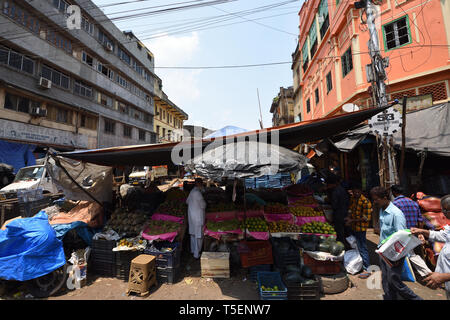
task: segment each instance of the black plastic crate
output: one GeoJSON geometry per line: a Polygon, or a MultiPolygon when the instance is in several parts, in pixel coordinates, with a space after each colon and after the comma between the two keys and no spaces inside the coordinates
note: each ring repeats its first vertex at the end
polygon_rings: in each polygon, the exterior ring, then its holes
{"type": "Polygon", "coordinates": [[[116,247],[117,242],[114,240],[109,240],[99,239],[97,240],[92,240],[91,246],[92,250],[92,251],[99,250],[108,250],[112,251],[112,249],[116,247]]]}
{"type": "Polygon", "coordinates": [[[287,294],[288,300],[320,300],[320,282],[316,277],[313,284],[295,283],[291,282],[283,281],[287,288],[287,294]]]}
{"type": "Polygon", "coordinates": [[[178,242],[170,243],[172,242],[163,241],[161,242],[154,242],[151,247],[146,249],[143,253],[156,256],[156,266],[163,268],[174,268],[179,267],[181,260],[181,247],[180,249],[181,244],[178,242]],[[164,251],[165,248],[169,248],[173,250],[170,251],[164,251]]]}
{"type": "Polygon", "coordinates": [[[126,251],[116,251],[115,253],[116,269],[115,274],[116,272],[116,277],[124,281],[128,281],[131,265],[131,261],[142,253],[142,251],[134,250],[135,251],[128,250],[126,251]]]}
{"type": "Polygon", "coordinates": [[[250,280],[254,282],[257,282],[257,273],[263,271],[269,272],[272,271],[272,265],[270,264],[263,264],[254,266],[248,268],[248,275],[250,280]]]}
{"type": "Polygon", "coordinates": [[[116,254],[114,251],[110,250],[106,250],[92,249],[90,254],[90,258],[94,263],[99,262],[110,263],[115,264],[116,262],[116,254]]]}
{"type": "Polygon", "coordinates": [[[91,274],[98,275],[108,277],[115,277],[116,275],[116,265],[113,263],[111,263],[99,262],[98,261],[94,263],[88,263],[88,273],[93,273],[91,274]]]}
{"type": "Polygon", "coordinates": [[[158,283],[164,283],[173,284],[179,281],[181,271],[180,267],[172,268],[165,268],[157,267],[156,274],[157,279],[158,283]]]}
{"type": "Polygon", "coordinates": [[[300,265],[300,252],[298,248],[292,239],[284,237],[285,238],[272,238],[272,245],[274,265],[282,269],[288,265],[300,265]],[[289,250],[282,250],[281,247],[287,247],[289,250]]]}
{"type": "Polygon", "coordinates": [[[25,217],[32,217],[38,213],[40,211],[50,206],[51,204],[51,200],[49,197],[45,197],[42,199],[26,202],[20,202],[19,200],[19,210],[20,216],[25,217]]]}

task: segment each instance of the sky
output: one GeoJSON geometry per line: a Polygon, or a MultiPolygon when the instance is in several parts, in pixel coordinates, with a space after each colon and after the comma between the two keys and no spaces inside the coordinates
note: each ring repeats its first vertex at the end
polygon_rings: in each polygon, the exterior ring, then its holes
{"type": "Polygon", "coordinates": [[[182,0],[146,1],[126,0],[93,0],[121,31],[131,30],[147,47],[155,56],[155,72],[162,80],[164,92],[168,95],[169,99],[189,115],[189,120],[184,124],[201,126],[214,130],[230,125],[249,130],[260,129],[259,121],[260,117],[259,105],[260,101],[264,128],[271,127],[272,117],[270,109],[273,98],[276,97],[281,87],[293,86],[293,77],[290,63],[297,44],[299,20],[298,16],[303,0],[236,0],[220,3],[214,0],[192,1],[182,0]],[[215,68],[183,69],[195,67],[239,66],[248,65],[279,63],[289,63],[243,68],[215,68]],[[161,12],[165,9],[182,6],[189,6],[203,4],[202,7],[161,12]],[[154,11],[160,12],[131,18],[129,16],[154,11]],[[121,16],[128,16],[126,19],[113,19],[121,16]]]}

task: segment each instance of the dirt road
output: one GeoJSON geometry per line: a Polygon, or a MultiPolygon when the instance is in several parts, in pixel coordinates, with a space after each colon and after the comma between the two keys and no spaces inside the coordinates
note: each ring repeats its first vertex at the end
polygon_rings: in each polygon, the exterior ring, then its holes
{"type": "MultiPolygon", "coordinates": [[[[246,269],[236,268],[232,269],[231,279],[219,279],[201,278],[200,261],[192,258],[185,249],[182,259],[182,272],[179,281],[173,284],[160,284],[152,289],[146,298],[133,294],[126,296],[127,283],[115,278],[106,278],[89,276],[87,285],[80,289],[71,291],[64,289],[47,300],[255,300],[259,300],[257,284],[247,279],[246,269]]],[[[382,300],[383,291],[379,289],[369,289],[366,280],[360,279],[356,276],[349,275],[351,286],[345,291],[338,294],[320,296],[322,300],[382,300]]],[[[411,289],[425,300],[446,300],[445,291],[441,289],[432,290],[418,283],[406,282],[411,289]]],[[[19,286],[2,295],[4,299],[26,299],[32,299],[23,287],[19,286]]],[[[378,261],[374,250],[378,241],[378,236],[369,230],[368,235],[368,246],[371,253],[371,263],[376,265],[378,261]]]]}

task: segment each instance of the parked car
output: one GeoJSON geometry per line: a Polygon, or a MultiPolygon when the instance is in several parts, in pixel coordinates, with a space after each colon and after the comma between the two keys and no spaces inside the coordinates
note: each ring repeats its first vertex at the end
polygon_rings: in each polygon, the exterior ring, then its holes
{"type": "Polygon", "coordinates": [[[44,165],[35,165],[37,166],[32,166],[21,168],[16,175],[12,183],[0,189],[0,200],[4,200],[18,197],[17,196],[17,190],[30,190],[39,188],[43,190],[43,193],[50,193],[54,194],[59,192],[48,173],[44,165]]]}

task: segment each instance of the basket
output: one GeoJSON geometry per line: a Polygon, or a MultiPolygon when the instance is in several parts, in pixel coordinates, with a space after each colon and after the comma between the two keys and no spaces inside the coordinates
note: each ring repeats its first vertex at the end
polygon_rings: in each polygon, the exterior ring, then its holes
{"type": "Polygon", "coordinates": [[[152,246],[145,250],[145,254],[156,256],[156,266],[164,268],[174,268],[179,266],[181,261],[181,256],[180,243],[176,242],[172,243],[167,241],[160,242],[154,242],[152,246]],[[164,248],[170,248],[173,250],[168,252],[161,250],[164,248]]]}
{"type": "Polygon", "coordinates": [[[263,300],[287,300],[287,289],[283,282],[282,283],[281,277],[279,272],[267,272],[263,271],[257,273],[257,277],[260,299],[263,300]],[[273,288],[275,286],[277,286],[279,290],[277,291],[263,291],[261,286],[273,288]]]}
{"type": "Polygon", "coordinates": [[[238,250],[240,254],[240,258],[242,267],[246,268],[263,264],[273,264],[272,247],[271,243],[268,241],[241,241],[240,246],[238,250]]]}
{"type": "Polygon", "coordinates": [[[180,272],[180,267],[172,268],[165,268],[157,267],[156,271],[156,275],[158,283],[164,283],[171,284],[175,283],[179,280],[180,272]]]}
{"type": "Polygon", "coordinates": [[[303,253],[303,264],[311,268],[313,274],[320,275],[328,275],[337,274],[341,272],[341,262],[339,261],[327,261],[329,260],[323,261],[317,260],[311,257],[306,253],[303,253]]]}
{"type": "Polygon", "coordinates": [[[269,272],[272,270],[272,265],[270,264],[264,264],[260,265],[254,266],[248,268],[248,271],[249,279],[254,282],[257,282],[257,273],[260,272],[264,271],[269,272]]]}
{"type": "Polygon", "coordinates": [[[316,278],[314,278],[314,283],[310,284],[299,283],[289,282],[282,279],[287,288],[288,294],[287,292],[288,300],[320,300],[320,281],[316,278]]]}

